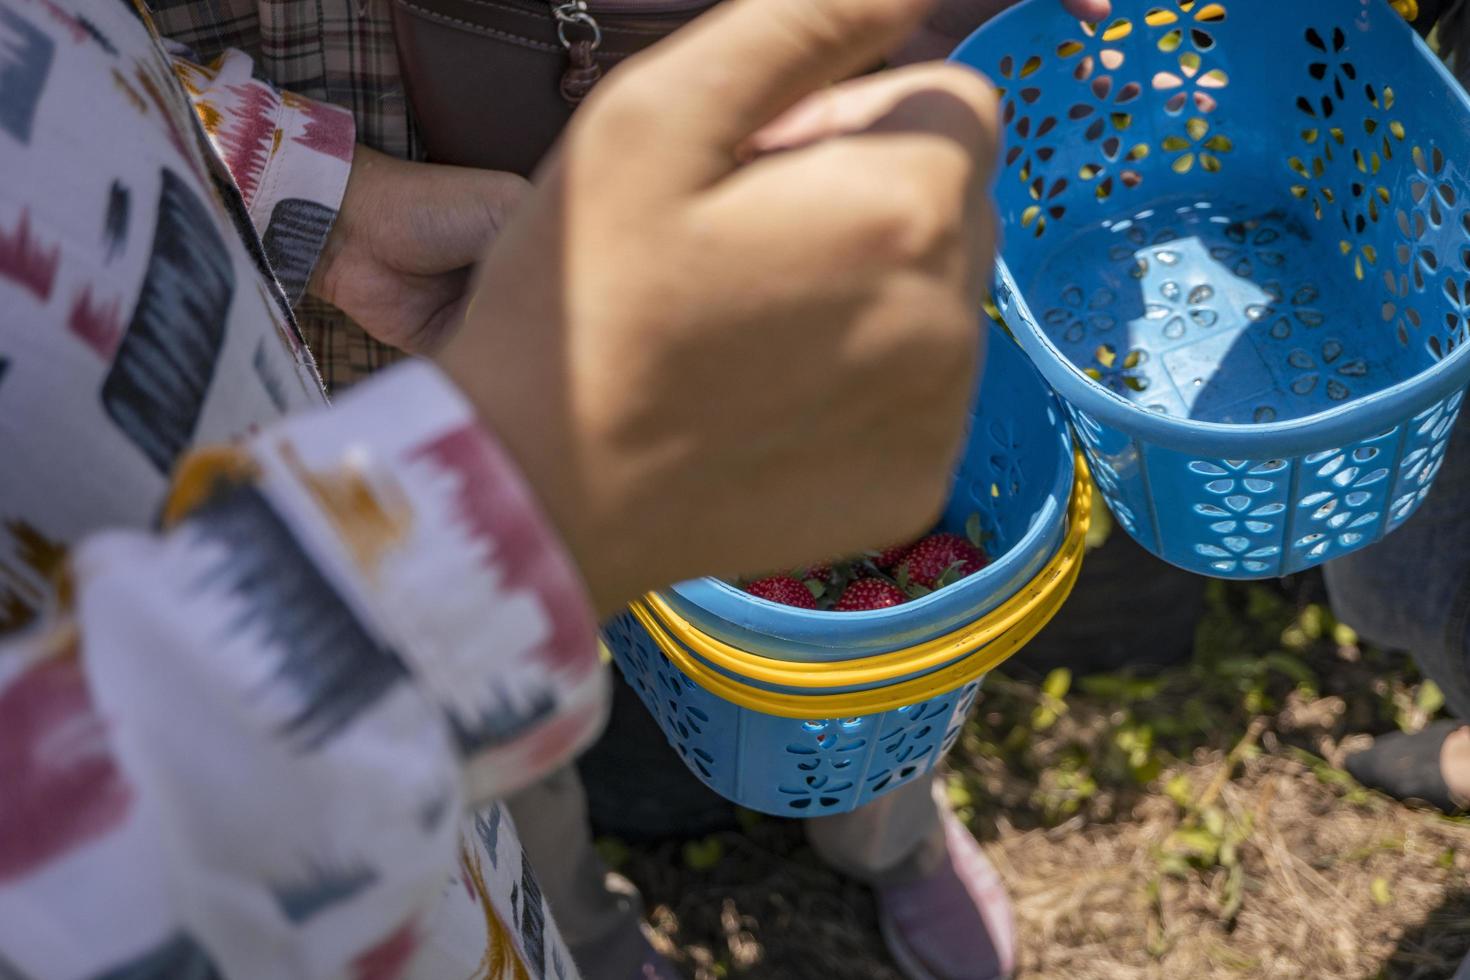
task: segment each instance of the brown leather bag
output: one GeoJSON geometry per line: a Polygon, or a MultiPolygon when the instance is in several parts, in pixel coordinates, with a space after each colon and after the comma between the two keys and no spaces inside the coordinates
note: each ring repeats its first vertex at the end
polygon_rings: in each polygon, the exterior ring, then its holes
{"type": "Polygon", "coordinates": [[[529,176],[562,131],[575,108],[599,79],[625,58],[655,43],[715,4],[719,0],[392,0],[400,70],[429,160],[513,172],[529,176]]]}

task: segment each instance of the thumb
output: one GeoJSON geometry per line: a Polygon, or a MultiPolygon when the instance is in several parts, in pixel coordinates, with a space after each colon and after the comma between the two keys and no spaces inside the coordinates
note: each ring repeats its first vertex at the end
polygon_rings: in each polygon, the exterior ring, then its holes
{"type": "Polygon", "coordinates": [[[759,128],[817,88],[875,64],[904,37],[916,29],[933,6],[933,0],[734,0],[703,16],[648,55],[624,79],[655,97],[662,138],[680,145],[681,152],[670,155],[685,172],[665,176],[700,184],[722,177],[736,166],[736,149],[759,128]]]}

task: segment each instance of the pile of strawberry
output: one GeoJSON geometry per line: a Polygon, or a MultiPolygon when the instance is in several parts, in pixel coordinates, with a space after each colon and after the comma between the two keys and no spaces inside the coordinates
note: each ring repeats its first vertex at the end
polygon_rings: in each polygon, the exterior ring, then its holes
{"type": "Polygon", "coordinates": [[[803,609],[852,612],[876,610],[899,605],[945,587],[982,569],[991,561],[985,551],[978,514],[968,522],[966,536],[945,532],[932,534],[912,544],[893,547],[848,559],[818,564],[800,570],[741,583],[746,592],[766,600],[803,609]]]}

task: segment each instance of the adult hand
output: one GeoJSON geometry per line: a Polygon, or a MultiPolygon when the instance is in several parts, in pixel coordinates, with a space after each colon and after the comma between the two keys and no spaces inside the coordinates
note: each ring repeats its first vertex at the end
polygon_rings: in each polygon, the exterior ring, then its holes
{"type": "Polygon", "coordinates": [[[358,145],[340,211],[308,287],[310,292],[340,307],[376,339],[395,347],[417,352],[433,349],[462,318],[473,271],[515,206],[529,193],[529,183],[513,174],[404,161],[358,145]]]}
{"type": "MultiPolygon", "coordinates": [[[[1021,0],[941,0],[933,16],[901,45],[889,60],[891,64],[899,65],[947,57],[956,46],[990,18],[1016,4],[1021,0]]],[[[1082,20],[1097,22],[1107,17],[1111,8],[1110,0],[1061,0],[1064,7],[1072,15],[1082,20]]]]}
{"type": "Polygon", "coordinates": [[[483,266],[466,322],[436,356],[511,451],[579,563],[604,613],[651,587],[699,574],[755,571],[916,535],[935,519],[944,501],[981,359],[980,298],[993,258],[994,215],[987,191],[997,145],[995,91],[966,68],[935,63],[858,79],[830,88],[811,124],[795,102],[870,63],[916,27],[932,6],[924,0],[732,0],[607,78],[575,119],[559,152],[483,266]],[[754,134],[781,116],[785,152],[752,154],[754,134]]]}

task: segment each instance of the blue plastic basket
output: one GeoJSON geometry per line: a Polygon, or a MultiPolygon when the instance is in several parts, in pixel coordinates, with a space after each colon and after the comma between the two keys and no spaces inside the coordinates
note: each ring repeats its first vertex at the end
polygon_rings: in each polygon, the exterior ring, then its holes
{"type": "Polygon", "coordinates": [[[1295,572],[1369,544],[1406,520],[1423,500],[1438,470],[1470,376],[1465,340],[1470,317],[1470,187],[1460,163],[1470,160],[1470,103],[1431,51],[1383,0],[1282,3],[1278,0],[1114,0],[1115,20],[1093,28],[1066,17],[1054,0],[1031,0],[992,21],[963,44],[954,59],[983,70],[1002,88],[1007,147],[996,186],[1005,239],[995,296],[1008,325],[1067,405],[1099,486],[1119,523],[1145,547],[1181,567],[1217,577],[1260,578],[1295,572]]]}
{"type": "MultiPolygon", "coordinates": [[[[1054,397],[1014,343],[992,325],[990,349],[968,447],[942,525],[960,531],[972,513],[979,513],[995,560],[982,571],[919,600],[892,609],[862,613],[810,612],[763,601],[714,578],[684,583],[658,598],[700,634],[810,674],[945,637],[977,622],[1048,573],[1063,540],[1074,482],[1073,448],[1065,417],[1054,397]]],[[[744,707],[707,689],[674,664],[636,616],[626,613],[609,624],[604,635],[619,667],[692,771],[713,790],[749,808],[786,816],[814,816],[847,811],[932,769],[954,741],[975,698],[980,679],[959,669],[960,659],[975,649],[957,650],[955,660],[895,677],[894,683],[930,676],[934,696],[900,708],[850,717],[782,717],[744,707]]],[[[797,689],[751,682],[764,689],[811,697],[874,688],[870,684],[797,689]]]]}

